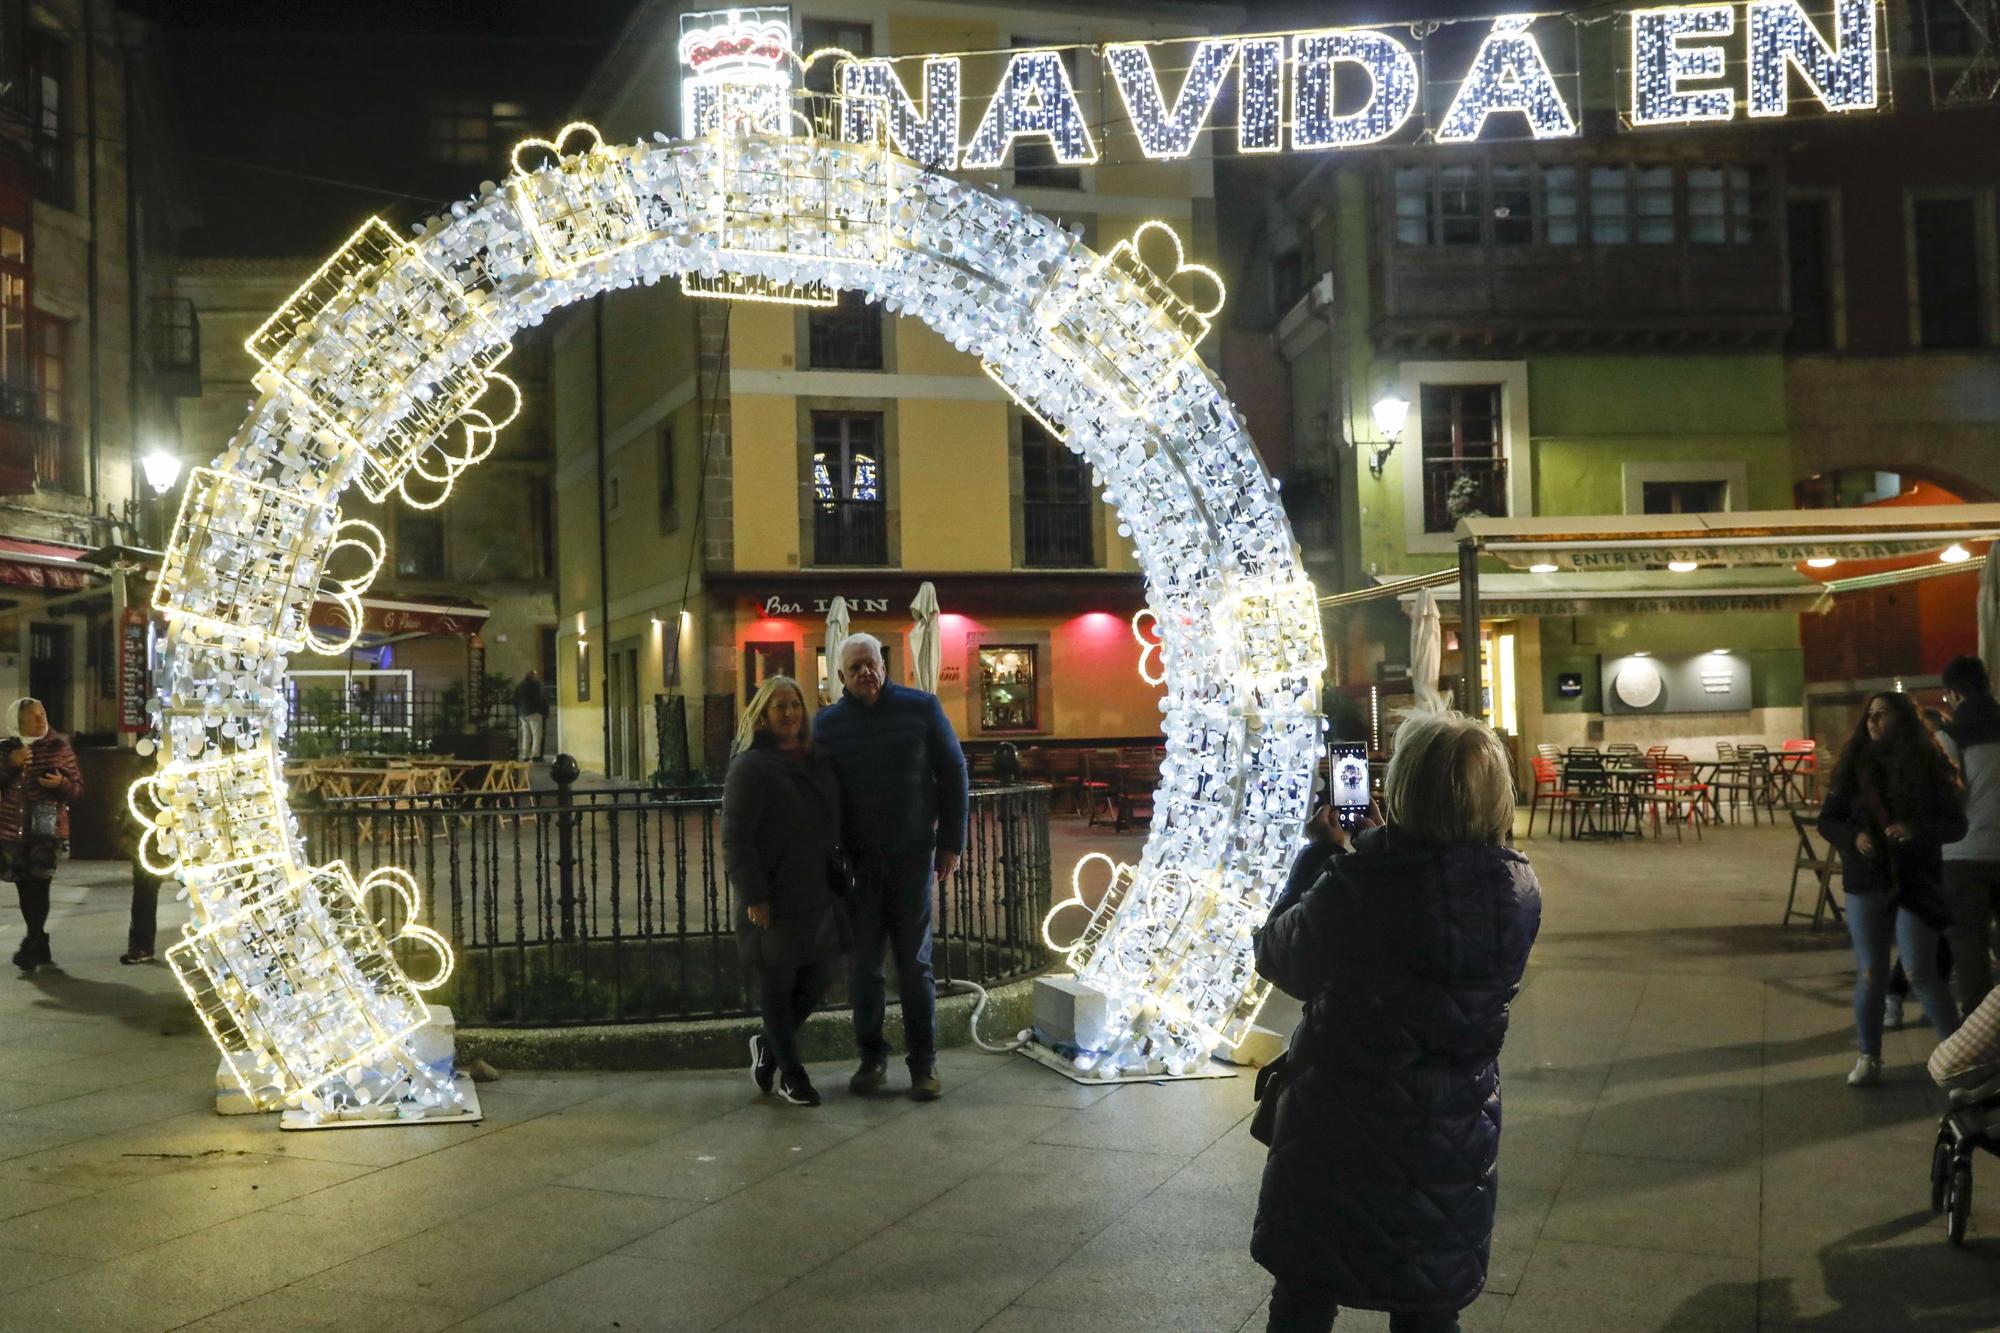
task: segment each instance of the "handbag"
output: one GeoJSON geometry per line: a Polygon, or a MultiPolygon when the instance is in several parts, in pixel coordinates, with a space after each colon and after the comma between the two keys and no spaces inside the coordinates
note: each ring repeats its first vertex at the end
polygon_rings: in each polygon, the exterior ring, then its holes
{"type": "Polygon", "coordinates": [[[1276,1126],[1279,1095],[1288,1076],[1287,1063],[1289,1052],[1284,1052],[1257,1071],[1253,1089],[1253,1099],[1257,1105],[1250,1124],[1250,1134],[1254,1140],[1268,1147],[1272,1146],[1276,1126]]]}
{"type": "Polygon", "coordinates": [[[61,803],[53,801],[32,801],[27,804],[26,815],[23,825],[23,836],[28,839],[41,840],[54,840],[59,836],[58,832],[61,803]]]}

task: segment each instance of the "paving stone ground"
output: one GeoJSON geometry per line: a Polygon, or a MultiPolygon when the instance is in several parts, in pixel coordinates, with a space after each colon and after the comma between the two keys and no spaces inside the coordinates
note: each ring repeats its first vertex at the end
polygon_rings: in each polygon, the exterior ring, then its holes
{"type": "MultiPolygon", "coordinates": [[[[809,1112],[756,1100],[743,1073],[510,1074],[483,1089],[483,1125],[281,1135],[269,1120],[212,1115],[213,1052],[164,968],[121,968],[125,868],[77,862],[58,878],[53,934],[62,972],[0,977],[0,1329],[514,1329],[1103,1331],[1260,1329],[1267,1281],[1245,1254],[1262,1152],[1248,1137],[1249,1080],[1084,1089],[1012,1057],[947,1051],[942,1103],[847,1097],[844,1065],[813,1068],[828,1103],[809,1112]]],[[[1928,1209],[1926,1163],[1940,1101],[1921,1070],[1931,1039],[1917,1028],[1891,1034],[1885,1086],[1850,1092],[1849,960],[1842,933],[1777,926],[1791,852],[1789,832],[1730,828],[1684,844],[1527,844],[1547,889],[1546,922],[1503,1058],[1502,1201],[1489,1291],[1466,1315],[1467,1330],[1705,1333],[2000,1329],[2000,1164],[1981,1158],[1971,1246],[1955,1251],[1928,1209]]],[[[1064,824],[1058,851],[1136,844],[1064,824]]],[[[1343,1333],[1386,1329],[1379,1314],[1343,1315],[1343,1333]]],[[[0,923],[11,949],[19,923],[7,902],[0,923]]]]}

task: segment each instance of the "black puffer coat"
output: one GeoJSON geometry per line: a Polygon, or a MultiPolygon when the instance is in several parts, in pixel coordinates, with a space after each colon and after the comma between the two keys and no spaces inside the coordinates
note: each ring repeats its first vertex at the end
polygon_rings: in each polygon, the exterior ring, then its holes
{"type": "Polygon", "coordinates": [[[830,765],[818,755],[789,755],[763,734],[749,748],[732,759],[726,775],[722,811],[722,837],[726,870],[736,898],[736,925],[739,947],[746,964],[794,969],[840,952],[846,946],[844,910],[833,892],[828,861],[839,843],[840,793],[830,765]],[[748,921],[747,907],[764,903],[771,908],[771,927],[759,929],[748,921]]]}
{"type": "Polygon", "coordinates": [[[1275,1275],[1344,1306],[1402,1312],[1450,1312],[1471,1304],[1484,1286],[1497,1198],[1500,1103],[1497,1060],[1540,918],[1540,889],[1525,856],[1498,846],[1425,844],[1387,827],[1363,834],[1352,856],[1309,848],[1257,942],[1258,972],[1305,1003],[1305,1016],[1291,1041],[1253,1233],[1253,1256],[1275,1275]]]}

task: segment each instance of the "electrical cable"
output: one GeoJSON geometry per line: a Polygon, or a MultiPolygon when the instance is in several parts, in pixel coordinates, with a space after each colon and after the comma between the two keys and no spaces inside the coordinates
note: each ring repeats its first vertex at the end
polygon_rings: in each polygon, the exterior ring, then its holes
{"type": "Polygon", "coordinates": [[[1011,1053],[1028,1045],[1033,1039],[1033,1028],[1022,1029],[1012,1041],[998,1043],[988,1042],[979,1035],[979,1018],[990,999],[989,992],[978,983],[964,979],[951,979],[940,990],[940,994],[958,994],[975,993],[978,997],[969,1020],[969,1033],[974,1043],[982,1049],[992,1053],[1011,1053]]]}

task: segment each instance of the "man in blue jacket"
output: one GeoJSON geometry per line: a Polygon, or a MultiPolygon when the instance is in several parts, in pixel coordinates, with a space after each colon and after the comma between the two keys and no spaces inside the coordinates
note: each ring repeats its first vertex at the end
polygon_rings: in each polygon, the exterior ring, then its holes
{"type": "Polygon", "coordinates": [[[880,641],[867,634],[852,634],[839,644],[835,658],[843,696],[816,715],[814,747],[830,760],[841,787],[844,848],[854,864],[856,887],[848,903],[854,938],[850,991],[860,1066],[848,1085],[859,1096],[883,1087],[890,1048],[884,1036],[885,994],[882,959],[885,941],[893,955],[902,1007],[912,1098],[928,1102],[942,1095],[935,1069],[935,989],[931,962],[933,874],[940,883],[954,872],[964,845],[969,792],[967,770],[958,740],[935,695],[887,683],[880,641]]]}

